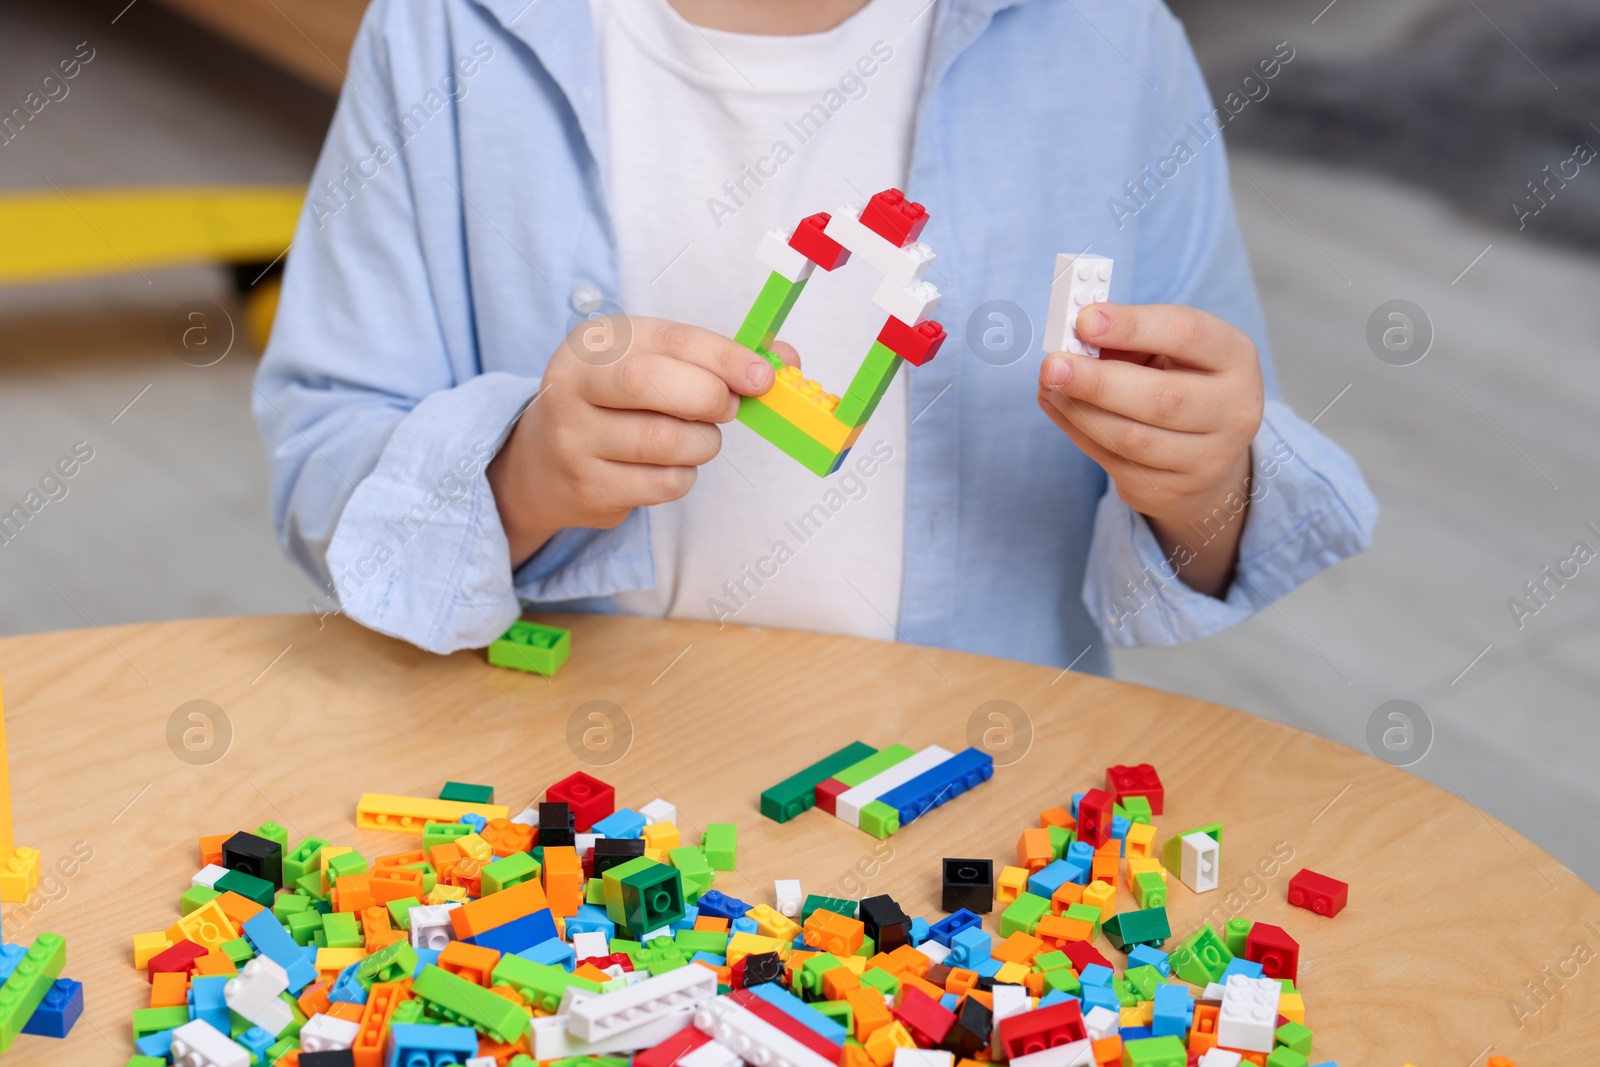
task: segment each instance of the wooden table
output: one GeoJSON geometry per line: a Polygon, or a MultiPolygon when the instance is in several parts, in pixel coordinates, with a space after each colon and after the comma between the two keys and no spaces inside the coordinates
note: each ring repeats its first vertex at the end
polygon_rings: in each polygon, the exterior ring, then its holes
{"type": "Polygon", "coordinates": [[[622,618],[552,617],[575,630],[573,657],[554,680],[487,667],[480,652],[436,658],[335,617],[291,616],[190,621],[65,632],[0,640],[18,840],[42,848],[46,865],[93,851],[69,876],[52,879],[31,905],[6,906],[7,942],[54,930],[68,937],[68,975],[86,983],[88,1012],[67,1043],[21,1037],[7,1064],[120,1065],[131,1050],[130,1013],[149,993],[131,962],[131,935],[167,927],[197,865],[196,838],[278,820],[298,839],[313,834],[380,855],[415,839],[353,830],[354,804],[362,791],[433,796],[446,779],[492,783],[515,811],[555,779],[582,768],[616,785],[620,802],[637,806],[661,795],[677,804],[685,833],[717,820],[740,826],[739,871],[718,875],[718,887],[752,902],[771,902],[773,878],[800,877],[808,893],[891,893],[912,913],[937,917],[941,855],[1012,857],[1019,832],[1073,792],[1101,783],[1108,764],[1147,761],[1158,766],[1168,793],[1159,839],[1215,820],[1225,824],[1220,890],[1198,897],[1173,880],[1170,907],[1175,935],[1238,914],[1283,925],[1303,944],[1300,977],[1318,1055],[1347,1066],[1479,1067],[1491,1050],[1529,1063],[1594,1063],[1600,1039],[1592,949],[1600,948],[1600,897],[1523,836],[1418,778],[1319,738],[1227,708],[1103,679],[958,653],[811,634],[622,618]],[[958,748],[987,729],[999,766],[993,780],[880,842],[816,810],[780,826],[758,816],[759,791],[851,740],[958,748]],[[231,725],[231,744],[177,758],[167,739],[174,710],[194,699],[214,702],[231,725]],[[1285,884],[1303,864],[1351,882],[1351,905],[1336,919],[1324,919],[1285,904],[1285,884]],[[611,701],[610,724],[591,718],[591,700],[611,701]],[[1016,732],[989,713],[1011,701],[1016,732]],[[1520,998],[1529,1012],[1519,1029],[1509,1005],[1520,998]],[[1523,986],[1548,982],[1542,1008],[1523,986]]]}
{"type": "Polygon", "coordinates": [[[165,6],[187,16],[227,38],[251,50],[316,87],[335,93],[342,89],[348,56],[368,0],[160,0],[165,6]]]}

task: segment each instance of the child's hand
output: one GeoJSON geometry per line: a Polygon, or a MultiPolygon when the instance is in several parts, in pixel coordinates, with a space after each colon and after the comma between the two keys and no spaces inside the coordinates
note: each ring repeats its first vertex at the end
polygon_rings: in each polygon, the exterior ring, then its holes
{"type": "Polygon", "coordinates": [[[1251,443],[1262,419],[1263,384],[1255,345],[1241,331],[1205,312],[1181,306],[1095,304],[1081,311],[1077,326],[1084,341],[1102,346],[1101,359],[1055,352],[1041,366],[1038,399],[1041,410],[1113,478],[1120,498],[1148,518],[1165,552],[1187,540],[1196,557],[1188,568],[1177,558],[1185,583],[1203,592],[1216,593],[1228,584],[1243,522],[1242,514],[1202,548],[1186,525],[1211,516],[1233,491],[1247,498],[1251,443]]]}
{"type": "MultiPolygon", "coordinates": [[[[624,356],[590,355],[583,346],[595,322],[582,322],[549,360],[538,397],[521,418],[486,472],[509,540],[513,565],[519,565],[559,530],[570,527],[609,528],[618,525],[632,508],[679,499],[694,485],[698,466],[710,461],[721,449],[720,423],[731,421],[738,413],[739,396],[764,394],[774,383],[773,367],[751,350],[707,329],[664,320],[634,317],[612,329],[632,329],[624,356]]],[[[782,357],[790,361],[793,350],[784,346],[782,357]]]]}

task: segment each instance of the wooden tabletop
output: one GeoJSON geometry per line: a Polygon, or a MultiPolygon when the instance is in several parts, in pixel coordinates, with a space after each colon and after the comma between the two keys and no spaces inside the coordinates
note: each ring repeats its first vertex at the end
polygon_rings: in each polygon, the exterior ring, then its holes
{"type": "Polygon", "coordinates": [[[1478,1067],[1493,1053],[1531,1063],[1591,1063],[1600,1044],[1599,975],[1587,973],[1600,942],[1600,897],[1534,844],[1456,797],[1366,755],[1242,712],[1114,681],[959,653],[814,634],[614,617],[550,617],[574,630],[574,654],[554,680],[488,667],[481,653],[434,657],[330,615],[186,621],[56,633],[0,640],[18,838],[70,873],[49,878],[32,904],[5,907],[5,940],[26,942],[45,929],[68,938],[67,975],[86,983],[87,1013],[66,1043],[21,1037],[7,1064],[121,1065],[131,1050],[130,1013],[150,992],[131,962],[131,936],[168,927],[197,864],[197,837],[281,822],[297,840],[311,834],[381,855],[415,839],[354,829],[355,800],[364,791],[433,797],[446,779],[494,784],[498,800],[518,810],[552,781],[580,768],[616,785],[619,803],[638,806],[660,795],[677,804],[685,834],[716,820],[739,824],[739,870],[718,875],[717,887],[751,902],[771,902],[774,878],[799,877],[808,893],[894,895],[909,912],[937,918],[942,855],[1014,858],[1018,833],[1118,763],[1153,762],[1167,787],[1158,840],[1215,820],[1225,824],[1220,890],[1196,897],[1173,879],[1169,908],[1175,935],[1236,915],[1281,924],[1303,944],[1300,980],[1317,1055],[1345,1066],[1478,1067]],[[856,738],[875,746],[989,743],[998,763],[994,779],[880,842],[817,810],[781,826],[758,816],[760,791],[856,738]],[[1287,906],[1285,884],[1303,865],[1350,882],[1350,907],[1332,920],[1287,906]],[[203,721],[174,713],[193,700],[220,707],[208,749],[203,721]],[[1544,986],[1541,1005],[1524,983],[1544,986]]]}

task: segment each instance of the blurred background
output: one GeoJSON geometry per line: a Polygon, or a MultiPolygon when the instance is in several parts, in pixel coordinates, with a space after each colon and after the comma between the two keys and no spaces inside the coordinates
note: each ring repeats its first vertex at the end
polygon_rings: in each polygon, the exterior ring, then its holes
{"type": "MultiPolygon", "coordinates": [[[[1217,96],[1247,101],[1228,127],[1239,213],[1256,268],[1286,399],[1356,456],[1383,507],[1374,547],[1233,630],[1189,647],[1116,653],[1120,677],[1247,709],[1321,733],[1410,769],[1517,827],[1593,885],[1600,885],[1599,564],[1551,581],[1580,541],[1600,553],[1600,75],[1600,5],[1565,0],[1175,0],[1217,96]],[[1295,56],[1271,82],[1245,81],[1285,41],[1295,56]]],[[[0,512],[23,500],[80,441],[75,476],[43,485],[44,506],[21,528],[0,527],[0,634],[208,615],[329,610],[317,589],[276,550],[267,514],[265,465],[248,409],[259,334],[269,315],[284,217],[310,172],[332,110],[362,0],[69,0],[0,7],[0,175],[0,512]],[[190,187],[158,203],[100,198],[95,189],[190,187]],[[64,60],[77,72],[44,95],[36,91],[64,60]],[[182,266],[141,266],[134,248],[182,266]]]]}

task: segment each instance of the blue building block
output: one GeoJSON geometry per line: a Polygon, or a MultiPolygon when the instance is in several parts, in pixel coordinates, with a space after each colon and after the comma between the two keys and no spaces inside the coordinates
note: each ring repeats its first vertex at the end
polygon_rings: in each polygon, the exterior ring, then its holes
{"type": "Polygon", "coordinates": [[[515,953],[559,936],[550,910],[545,908],[463,939],[472,944],[496,950],[503,954],[515,953]]]}
{"type": "Polygon", "coordinates": [[[1245,959],[1241,957],[1234,957],[1228,964],[1222,976],[1218,979],[1219,983],[1225,984],[1229,978],[1236,974],[1249,978],[1262,978],[1263,967],[1261,963],[1245,959]]]}
{"type": "Polygon", "coordinates": [[[1125,853],[1125,842],[1131,823],[1126,817],[1114,815],[1112,821],[1112,832],[1111,836],[1122,844],[1121,852],[1125,853]]]}
{"type": "Polygon", "coordinates": [[[1073,876],[1075,869],[1074,864],[1064,859],[1053,861],[1034,874],[1030,876],[1027,882],[1027,892],[1049,900],[1063,883],[1075,880],[1073,876]]]}
{"type": "Polygon", "coordinates": [[[1125,1047],[1129,1041],[1140,1040],[1154,1036],[1151,1027],[1141,1026],[1137,1027],[1122,1027],[1119,1032],[1125,1047]]]}
{"type": "Polygon", "coordinates": [[[978,961],[968,968],[974,970],[980,977],[993,978],[1004,965],[1003,961],[991,957],[978,961]]]}
{"type": "Polygon", "coordinates": [[[748,987],[750,992],[778,1008],[797,1022],[837,1045],[844,1046],[847,1030],[843,1024],[825,1015],[775,983],[767,982],[748,987]]]}
{"type": "Polygon", "coordinates": [[[949,944],[951,951],[945,962],[952,967],[972,968],[978,963],[991,957],[992,949],[992,940],[990,935],[979,926],[971,926],[961,930],[951,938],[949,944]]]}
{"type": "Polygon", "coordinates": [[[441,950],[416,948],[417,962],[413,971],[413,978],[419,977],[424,968],[430,965],[436,965],[438,958],[441,954],[441,950]]]}
{"type": "Polygon", "coordinates": [[[55,981],[40,1004],[22,1028],[21,1033],[56,1038],[65,1038],[83,1012],[84,1002],[82,984],[74,980],[62,978],[55,981]]]}
{"type": "Polygon", "coordinates": [[[1096,1007],[1104,1007],[1113,1013],[1120,1014],[1121,1008],[1120,1002],[1114,991],[1108,986],[1083,984],[1081,997],[1082,1003],[1082,1012],[1087,1013],[1096,1007]]]}
{"type": "Polygon", "coordinates": [[[457,822],[471,826],[475,833],[481,833],[487,825],[487,820],[482,816],[475,813],[464,813],[457,822]]]}
{"type": "Polygon", "coordinates": [[[1163,977],[1171,977],[1170,964],[1167,953],[1148,945],[1137,945],[1127,955],[1127,969],[1131,970],[1141,966],[1154,966],[1163,977]]]}
{"type": "Polygon", "coordinates": [[[133,1043],[137,1054],[167,1061],[170,1056],[172,1040],[172,1030],[165,1030],[153,1033],[138,1039],[133,1043]]]}
{"type": "Polygon", "coordinates": [[[385,1067],[409,1067],[421,1063],[460,1063],[477,1054],[478,1042],[477,1032],[470,1027],[440,1025],[399,1023],[391,1025],[389,1052],[385,1067]],[[439,1053],[456,1054],[454,1059],[443,1057],[439,1053]]]}
{"type": "Polygon", "coordinates": [[[715,890],[710,890],[701,896],[697,904],[701,915],[728,919],[731,921],[745,916],[752,906],[744,902],[715,890]]]}
{"type": "Polygon", "coordinates": [[[670,929],[675,930],[693,930],[699,911],[697,905],[686,905],[684,909],[684,917],[671,924],[670,929]]]}
{"type": "Polygon", "coordinates": [[[1079,814],[1079,806],[1082,799],[1087,793],[1075,793],[1071,795],[1070,807],[1072,816],[1075,820],[1079,814]]]}
{"type": "Polygon", "coordinates": [[[290,992],[297,994],[318,977],[316,968],[308,962],[303,952],[270,910],[262,910],[243,924],[243,932],[258,954],[268,957],[285,969],[288,975],[290,992]]]}
{"type": "Polygon", "coordinates": [[[232,1040],[251,1052],[256,1063],[264,1063],[266,1050],[276,1043],[276,1038],[267,1031],[259,1027],[253,1026],[232,1040]]]}
{"type": "Polygon", "coordinates": [[[878,798],[883,803],[897,810],[901,826],[905,826],[927,811],[939,806],[992,777],[994,768],[992,756],[976,748],[968,748],[878,798]]]}
{"type": "Polygon", "coordinates": [[[573,947],[567,943],[555,938],[518,951],[514,954],[531,961],[552,966],[560,966],[569,972],[575,970],[575,955],[573,947]]]}
{"type": "Polygon", "coordinates": [[[368,999],[368,991],[360,982],[356,973],[360,963],[353,963],[342,970],[329,991],[329,1001],[359,1004],[365,1004],[368,999]]]}
{"type": "Polygon", "coordinates": [[[981,917],[968,909],[962,908],[929,927],[929,936],[935,942],[945,947],[951,947],[952,937],[966,929],[981,925],[981,917]]]}
{"type": "Polygon", "coordinates": [[[26,955],[27,947],[19,944],[6,944],[0,947],[0,984],[11,976],[21,959],[26,955]]]}
{"type": "Polygon", "coordinates": [[[225,975],[213,976],[199,976],[191,979],[187,1000],[191,1019],[203,1020],[222,1033],[229,1033],[231,1025],[230,1013],[225,1000],[224,989],[229,978],[225,975]]]}
{"type": "Polygon", "coordinates": [[[1062,990],[1053,990],[1039,999],[1038,1008],[1043,1009],[1078,998],[1062,990]]]}
{"type": "Polygon", "coordinates": [[[930,925],[924,917],[912,917],[908,938],[909,944],[915,947],[929,939],[930,925]]]}
{"type": "Polygon", "coordinates": [[[1155,990],[1152,1029],[1153,1036],[1172,1036],[1186,1038],[1194,1010],[1193,998],[1184,986],[1173,984],[1161,984],[1155,990]]]}
{"type": "Polygon", "coordinates": [[[953,993],[944,993],[940,998],[939,1003],[945,1010],[954,1012],[960,1004],[960,997],[953,993]]]}
{"type": "Polygon", "coordinates": [[[1114,976],[1112,969],[1100,964],[1087,964],[1079,974],[1080,984],[1085,987],[1096,986],[1111,987],[1114,976]]]}
{"type": "Polygon", "coordinates": [[[702,962],[715,969],[726,965],[726,956],[718,955],[705,951],[698,951],[690,957],[690,962],[702,962]]]}
{"type": "Polygon", "coordinates": [[[576,915],[567,919],[565,924],[566,934],[569,939],[576,933],[585,932],[600,932],[606,935],[608,942],[616,937],[616,925],[609,917],[604,907],[590,904],[582,904],[576,915]]]}
{"type": "Polygon", "coordinates": [[[639,839],[646,824],[645,816],[629,808],[622,808],[595,822],[592,827],[592,832],[611,839],[639,839]]]}
{"type": "Polygon", "coordinates": [[[743,933],[750,934],[759,934],[759,925],[755,920],[746,916],[733,919],[730,925],[730,933],[735,934],[743,933]]]}

